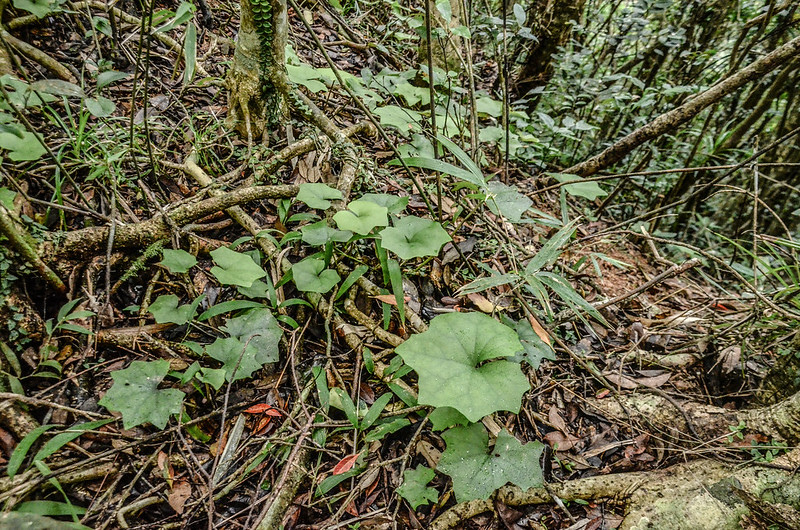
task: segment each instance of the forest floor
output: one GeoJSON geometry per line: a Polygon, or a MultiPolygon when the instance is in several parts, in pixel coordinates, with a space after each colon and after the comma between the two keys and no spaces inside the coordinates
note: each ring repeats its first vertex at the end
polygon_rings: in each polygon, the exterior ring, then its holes
{"type": "MultiPolygon", "coordinates": [[[[198,311],[235,299],[236,290],[217,281],[209,252],[237,241],[242,252],[258,249],[247,231],[220,210],[181,226],[170,226],[166,241],[148,240],[112,250],[103,245],[59,257],[50,267],[65,279],[67,293],[59,294],[33,271],[6,271],[20,277],[7,285],[18,311],[5,314],[28,334],[9,338],[4,370],[17,378],[3,393],[23,391],[27,398],[3,403],[0,464],[16,469],[0,485],[0,496],[8,509],[24,502],[51,500],[76,517],[90,528],[251,528],[277,509],[284,528],[427,528],[457,502],[447,475],[437,474],[430,483],[434,497],[414,508],[396,491],[407,468],[435,467],[446,447],[441,434],[431,428],[423,407],[410,406],[374,367],[398,370],[390,349],[419,331],[410,318],[401,320],[379,256],[357,244],[340,257],[343,266],[367,265],[366,279],[332,305],[329,294],[309,303],[291,282],[281,284],[280,259],[297,262],[309,251],[281,238],[312,221],[310,207],[262,197],[237,206],[283,246],[270,271],[280,306],[276,309],[284,334],[278,363],[218,389],[181,376],[199,361],[195,346],[219,338],[224,321],[216,314],[201,323],[156,323],[145,309],[160,295],[175,294],[183,304],[203,294],[198,311]],[[148,423],[125,429],[98,404],[114,382],[111,375],[138,360],[168,359],[172,386],[185,393],[185,413],[160,430],[148,423]],[[396,396],[380,417],[387,432],[369,434],[353,427],[349,412],[315,406],[320,385],[369,406],[388,393],[396,396]],[[161,249],[173,247],[180,238],[198,259],[188,272],[171,275],[162,263],[161,249]],[[99,421],[45,455],[39,452],[49,426],[99,421]],[[302,379],[315,367],[323,369],[313,390],[302,379]],[[280,489],[293,492],[284,507],[276,501],[280,489]],[[70,300],[81,301],[67,313],[59,311],[70,300]],[[393,432],[387,418],[405,418],[393,432]]],[[[542,441],[547,447],[540,462],[546,484],[631,472],[648,472],[706,456],[738,463],[770,461],[786,447],[730,424],[730,437],[711,443],[695,431],[679,442],[671,429],[631,414],[614,417],[596,403],[633,395],[656,395],[697,430],[681,406],[688,400],[733,411],[752,406],[760,383],[793,330],[763,317],[736,284],[720,284],[714,263],[669,259],[669,246],[639,233],[614,229],[619,219],[592,216],[600,202],[566,196],[526,165],[513,161],[505,172],[500,154],[488,152],[489,171],[530,198],[529,223],[512,224],[488,210],[464,217],[458,206],[475,204],[448,184],[442,197],[444,225],[457,219],[458,228],[436,258],[405,262],[403,286],[406,306],[426,324],[441,313],[476,312],[525,321],[554,354],[524,369],[531,386],[516,414],[501,411],[483,422],[493,435],[505,428],[521,442],[542,441]],[[490,269],[501,274],[520,270],[557,231],[560,221],[577,219],[577,231],[553,264],[583,299],[597,307],[605,323],[576,313],[558,297],[551,298],[553,319],[538,319],[544,309],[517,285],[501,285],[464,295],[461,288],[490,269]]],[[[15,192],[13,211],[40,232],[87,230],[117,218],[118,232],[214,190],[192,178],[188,155],[204,175],[225,182],[214,187],[228,191],[252,176],[271,186],[334,181],[341,164],[303,121],[270,135],[270,145],[253,147],[224,124],[227,106],[224,81],[237,25],[236,4],[212,4],[212,29],[199,27],[195,81],[184,85],[181,52],[153,37],[140,43],[140,27],[118,16],[112,34],[87,38],[88,15],[81,10],[16,27],[14,35],[46,53],[91,87],[101,58],[119,72],[145,71],[146,79],[121,78],[102,92],[116,107],[108,118],[89,117],[78,101],[59,98],[26,114],[59,161],[4,163],[3,186],[15,192]],[[268,175],[263,170],[281,149],[307,137],[315,140],[268,175]]],[[[623,522],[624,506],[611,500],[561,500],[555,492],[548,502],[517,506],[497,500],[493,510],[457,521],[460,528],[616,529],[623,522]]],[[[303,12],[340,70],[358,76],[363,69],[412,68],[413,49],[390,50],[353,44],[355,34],[370,42],[366,29],[386,22],[367,12],[345,32],[330,12],[318,6],[303,12]]],[[[425,201],[393,159],[392,146],[365,126],[352,138],[359,147],[359,176],[350,197],[371,193],[408,197],[408,212],[428,217],[425,201]]],[[[342,129],[367,121],[345,93],[328,89],[307,95],[342,129]]],[[[291,8],[290,41],[301,60],[318,69],[327,66],[291,8]]],[[[20,66],[30,82],[54,76],[26,58],[20,66]]],[[[491,90],[497,74],[488,62],[477,87],[491,90]]],[[[100,15],[103,5],[83,1],[83,10],[100,15]]],[[[138,19],[136,5],[122,2],[119,7],[138,19]]],[[[430,202],[437,203],[434,181],[429,180],[430,202]]],[[[56,516],[39,503],[28,509],[56,516]]],[[[408,140],[389,130],[398,145],[408,140]]]]}

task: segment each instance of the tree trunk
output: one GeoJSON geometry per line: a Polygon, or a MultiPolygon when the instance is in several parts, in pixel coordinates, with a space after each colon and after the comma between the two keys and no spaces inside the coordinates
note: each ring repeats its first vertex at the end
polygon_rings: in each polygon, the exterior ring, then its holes
{"type": "Polygon", "coordinates": [[[266,135],[270,128],[284,121],[288,114],[288,82],[285,67],[285,48],[287,41],[287,9],[285,0],[241,0],[240,28],[233,61],[228,73],[229,105],[228,125],[234,127],[252,143],[254,137],[266,135]]]}
{"type": "MultiPolygon", "coordinates": [[[[435,0],[427,0],[429,11],[432,17],[431,22],[434,32],[431,43],[431,56],[434,68],[440,68],[444,70],[458,70],[462,61],[463,39],[452,33],[451,29],[462,25],[462,21],[468,18],[462,11],[461,0],[449,0],[451,15],[450,20],[445,20],[441,13],[437,8],[435,0]],[[437,33],[442,36],[437,38],[437,33]]],[[[427,64],[428,46],[424,37],[418,49],[420,64],[427,64]]]]}
{"type": "Polygon", "coordinates": [[[535,87],[546,85],[553,73],[552,56],[558,49],[566,44],[569,38],[573,22],[580,18],[585,4],[585,0],[576,0],[566,1],[548,0],[547,5],[542,8],[533,3],[528,15],[533,34],[537,37],[538,41],[532,47],[516,81],[516,90],[522,97],[535,87]]]}

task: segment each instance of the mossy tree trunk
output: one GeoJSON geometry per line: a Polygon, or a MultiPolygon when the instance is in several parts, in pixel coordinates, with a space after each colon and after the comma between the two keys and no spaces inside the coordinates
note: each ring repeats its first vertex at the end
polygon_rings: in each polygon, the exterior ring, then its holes
{"type": "MultiPolygon", "coordinates": [[[[432,17],[432,25],[434,29],[434,33],[431,44],[431,56],[434,68],[440,68],[444,70],[458,70],[461,66],[464,46],[463,39],[450,31],[455,27],[460,26],[466,18],[462,12],[461,0],[449,0],[451,15],[447,21],[437,7],[435,0],[427,0],[429,11],[432,17]]],[[[428,53],[426,40],[424,38],[419,48],[419,64],[427,64],[428,53]]]]}
{"type": "Polygon", "coordinates": [[[228,124],[247,137],[249,142],[260,136],[265,136],[289,117],[287,101],[289,86],[285,66],[285,48],[287,41],[287,5],[285,0],[241,0],[240,27],[233,61],[228,73],[229,107],[228,124]]]}

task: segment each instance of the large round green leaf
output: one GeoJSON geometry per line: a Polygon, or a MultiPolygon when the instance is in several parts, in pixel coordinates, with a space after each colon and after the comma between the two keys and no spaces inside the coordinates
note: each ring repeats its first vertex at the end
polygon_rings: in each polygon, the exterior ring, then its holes
{"type": "Polygon", "coordinates": [[[393,227],[386,228],[380,232],[383,247],[395,253],[403,260],[411,259],[416,257],[435,256],[444,244],[452,239],[438,222],[413,216],[408,216],[398,220],[393,227]]]}
{"type": "Polygon", "coordinates": [[[450,313],[436,317],[426,332],[413,336],[396,348],[396,352],[417,372],[419,379],[419,403],[440,407],[445,406],[455,408],[473,423],[485,416],[499,410],[519,412],[522,396],[530,387],[518,364],[504,359],[524,349],[516,333],[511,329],[488,316],[478,313],[450,313]]]}

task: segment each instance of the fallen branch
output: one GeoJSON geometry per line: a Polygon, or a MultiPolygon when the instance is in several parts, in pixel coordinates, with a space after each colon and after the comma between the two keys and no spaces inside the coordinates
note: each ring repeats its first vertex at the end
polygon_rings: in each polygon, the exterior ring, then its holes
{"type": "Polygon", "coordinates": [[[800,450],[796,450],[766,465],[755,465],[744,468],[737,465],[708,460],[699,460],[661,470],[589,477],[525,491],[513,486],[503,487],[487,500],[474,500],[458,504],[442,514],[429,526],[429,530],[449,530],[482,513],[493,511],[495,501],[512,507],[550,503],[554,497],[565,501],[604,501],[625,502],[628,510],[619,528],[625,530],[640,528],[690,528],[694,530],[709,530],[723,528],[739,528],[743,515],[754,511],[743,498],[758,498],[761,506],[768,506],[781,517],[782,524],[791,523],[785,528],[797,528],[796,508],[800,507],[800,475],[792,472],[800,463],[800,450]]]}
{"type": "Polygon", "coordinates": [[[591,399],[586,402],[596,410],[607,417],[627,421],[631,416],[643,418],[653,427],[669,432],[676,440],[691,430],[688,421],[709,440],[720,439],[732,434],[729,427],[743,425],[746,433],[759,433],[769,438],[779,438],[791,444],[800,443],[800,391],[773,406],[742,410],[733,410],[692,401],[682,403],[679,410],[663,396],[657,394],[641,393],[619,395],[614,399],[591,399]]]}
{"type": "Polygon", "coordinates": [[[3,29],[0,29],[0,37],[10,46],[33,61],[44,67],[60,79],[75,84],[78,82],[72,72],[58,61],[45,52],[15,37],[3,29]]]}
{"type": "Polygon", "coordinates": [[[67,291],[67,287],[57,274],[50,268],[46,265],[34,248],[34,244],[26,232],[15,225],[9,212],[6,207],[0,204],[0,234],[4,235],[8,240],[10,245],[22,259],[35,269],[46,282],[57,291],[64,295],[67,291]]]}
{"type": "Polygon", "coordinates": [[[780,66],[800,53],[800,37],[792,40],[736,73],[722,80],[707,90],[697,95],[682,105],[657,117],[652,121],[629,134],[598,154],[563,171],[563,173],[578,175],[584,177],[592,175],[603,169],[608,167],[621,160],[635,148],[691,120],[703,110],[749,82],[760,78],[780,66]]]}

